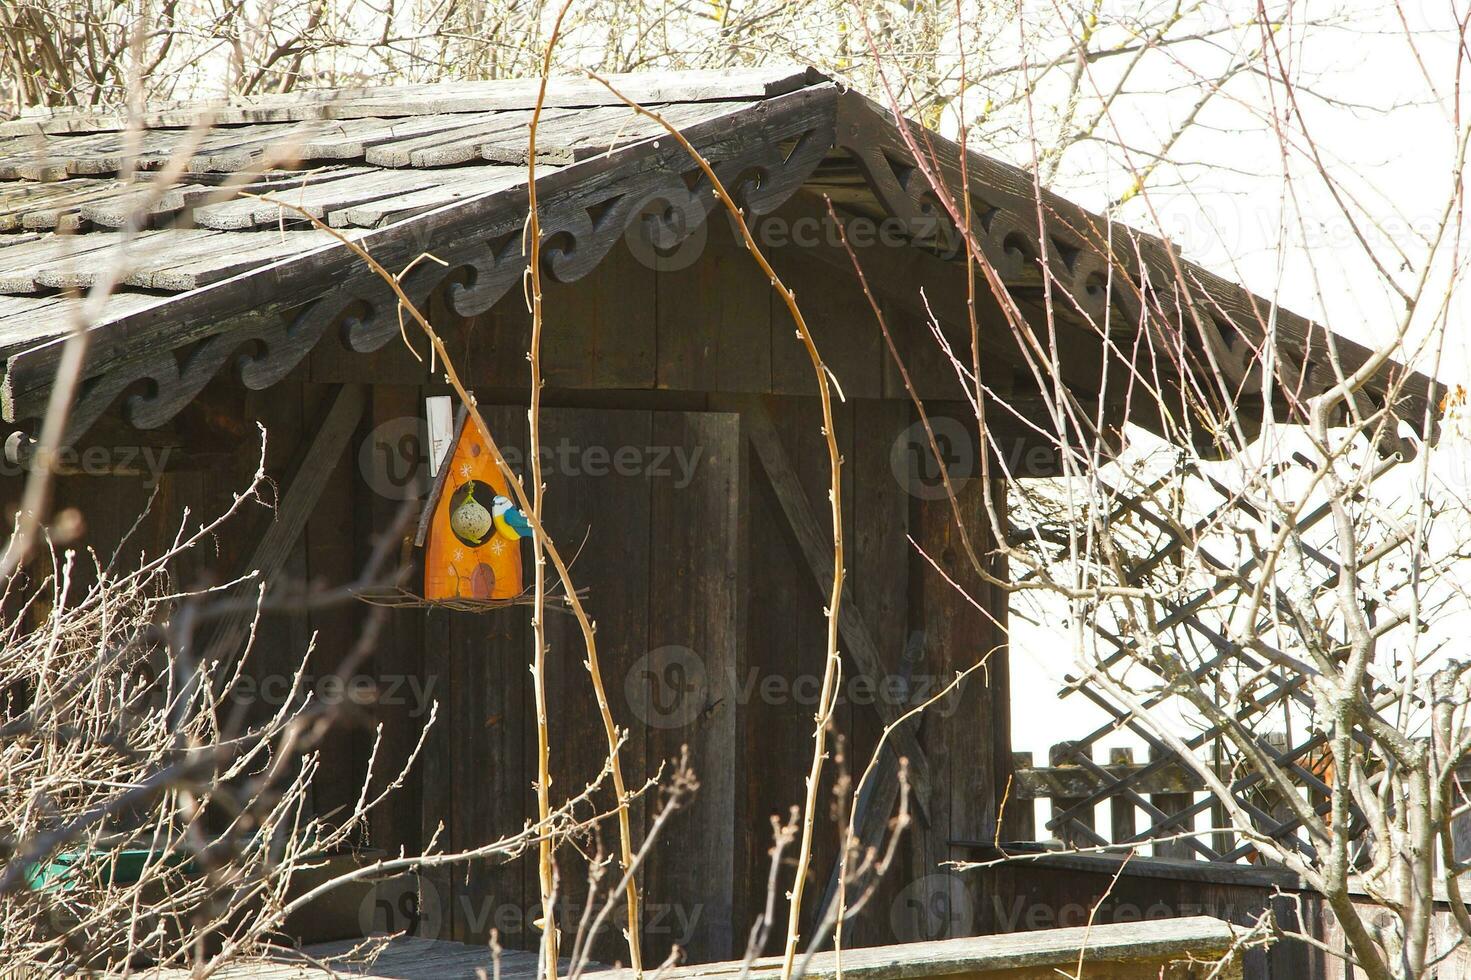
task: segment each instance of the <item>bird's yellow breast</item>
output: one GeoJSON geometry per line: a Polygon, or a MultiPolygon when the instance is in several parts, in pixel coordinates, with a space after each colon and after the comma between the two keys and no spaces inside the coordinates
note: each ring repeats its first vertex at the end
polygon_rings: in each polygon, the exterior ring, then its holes
{"type": "Polygon", "coordinates": [[[507,539],[513,541],[519,540],[522,536],[510,524],[503,513],[494,515],[494,523],[498,532],[507,539]]]}

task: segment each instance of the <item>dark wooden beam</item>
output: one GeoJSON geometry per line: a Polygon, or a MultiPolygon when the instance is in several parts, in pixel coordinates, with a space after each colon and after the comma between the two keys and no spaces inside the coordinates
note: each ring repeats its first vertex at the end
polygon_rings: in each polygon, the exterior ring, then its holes
{"type": "MultiPolygon", "coordinates": [[[[236,578],[256,573],[235,592],[242,597],[255,595],[263,582],[268,584],[280,571],[300,537],[337,463],[357,428],[367,404],[367,394],[363,385],[343,384],[338,389],[310,442],[306,445],[278,506],[275,519],[268,527],[244,565],[237,571],[236,578]]],[[[233,655],[246,638],[255,616],[253,609],[231,613],[219,622],[207,648],[206,662],[224,660],[233,655]]]]}
{"type": "MultiPolygon", "coordinates": [[[[760,399],[751,399],[744,414],[751,444],[803,554],[819,593],[825,597],[831,586],[834,555],[830,541],[812,510],[765,406],[760,399]]],[[[839,629],[851,659],[860,673],[880,690],[886,675],[877,645],[853,603],[845,598],[839,608],[839,629]]],[[[899,754],[909,759],[909,773],[914,796],[921,811],[928,814],[931,803],[931,778],[926,756],[909,726],[900,726],[892,732],[889,742],[899,754]]],[[[874,703],[885,726],[895,724],[902,713],[902,708],[884,698],[875,698],[874,703]]]]}

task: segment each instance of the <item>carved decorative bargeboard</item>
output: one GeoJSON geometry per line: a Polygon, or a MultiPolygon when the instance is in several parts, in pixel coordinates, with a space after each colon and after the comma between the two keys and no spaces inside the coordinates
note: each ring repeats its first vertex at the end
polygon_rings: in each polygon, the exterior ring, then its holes
{"type": "MultiPolygon", "coordinates": [[[[962,188],[968,189],[972,231],[980,250],[1003,284],[1013,289],[1049,290],[1056,309],[1105,338],[1121,338],[1114,356],[1122,362],[1142,329],[1147,332],[1155,354],[1171,360],[1176,378],[1251,413],[1263,390],[1263,366],[1271,337],[1270,364],[1282,419],[1304,422],[1306,401],[1334,385],[1371,355],[1368,350],[1184,260],[1165,241],[1106,220],[1036,186],[1027,172],[970,151],[963,175],[959,146],[912,125],[902,130],[890,112],[850,92],[839,101],[836,144],[852,158],[883,209],[919,232],[914,239],[947,255],[957,254],[963,207],[962,188]],[[933,189],[937,182],[949,189],[950,210],[933,189]]],[[[1391,366],[1359,396],[1361,412],[1383,406],[1382,392],[1404,379],[1394,414],[1421,427],[1432,401],[1426,379],[1391,366]]],[[[1388,448],[1401,448],[1389,425],[1388,448]]]]}
{"type": "MultiPolygon", "coordinates": [[[[181,410],[221,369],[233,362],[243,384],[259,390],[281,381],[335,327],[341,342],[354,352],[372,352],[400,336],[397,295],[387,283],[346,247],[337,246],[262,272],[253,294],[274,296],[329,287],[283,315],[277,302],[262,311],[221,315],[222,330],[203,325],[198,343],[137,358],[120,357],[84,382],[68,428],[73,439],[81,434],[122,395],[125,418],[142,429],[160,425],[181,410]]],[[[698,164],[672,138],[637,145],[539,179],[539,204],[545,241],[543,275],[570,283],[589,274],[639,221],[659,248],[671,247],[698,228],[718,202],[698,164]]],[[[466,317],[486,311],[521,282],[528,263],[520,240],[529,202],[524,185],[393,226],[361,242],[386,269],[402,268],[427,251],[442,262],[422,261],[399,281],[405,295],[420,309],[441,285],[452,310],[466,317]]],[[[833,87],[819,85],[755,106],[751,126],[691,127],[684,133],[751,217],[771,212],[801,187],[833,145],[833,87]]],[[[6,381],[6,404],[17,420],[39,417],[58,345],[45,357],[13,359],[6,381]]]]}
{"type": "MultiPolygon", "coordinates": [[[[1209,396],[1249,406],[1260,397],[1266,339],[1273,336],[1272,360],[1287,418],[1300,417],[1307,399],[1335,382],[1369,355],[1360,346],[1334,339],[1323,329],[1179,258],[1165,242],[1104,220],[1046,191],[1039,192],[1026,172],[970,152],[967,165],[973,230],[980,249],[1004,286],[1023,293],[1048,291],[1054,309],[1112,343],[1121,361],[1140,335],[1179,379],[1204,379],[1209,396]]],[[[375,351],[399,335],[398,300],[389,286],[345,247],[337,246],[288,258],[270,267],[171,300],[95,330],[91,362],[100,368],[84,384],[69,431],[77,436],[120,397],[128,420],[141,427],[158,426],[180,411],[219,371],[233,363],[244,385],[260,390],[281,380],[323,339],[359,352],[375,351]]],[[[821,82],[684,129],[752,217],[771,212],[806,183],[821,191],[820,163],[859,175],[879,209],[898,220],[912,242],[960,263],[955,221],[931,183],[941,180],[953,204],[961,199],[960,147],[915,127],[906,135],[889,113],[861,96],[821,82]]],[[[546,276],[570,283],[590,273],[638,222],[659,247],[672,247],[705,221],[716,201],[697,165],[672,139],[650,139],[555,169],[538,179],[546,276]]],[[[468,317],[486,311],[519,284],[527,265],[521,241],[528,196],[523,182],[369,232],[358,239],[386,269],[400,270],[427,251],[446,264],[420,262],[400,282],[407,297],[421,307],[437,289],[454,312],[468,317]]],[[[55,342],[12,356],[0,395],[5,416],[14,421],[41,415],[61,345],[55,342]]],[[[1413,382],[1398,412],[1416,422],[1429,401],[1426,384],[1413,382]]],[[[905,283],[878,283],[878,289],[904,289],[905,283]]]]}

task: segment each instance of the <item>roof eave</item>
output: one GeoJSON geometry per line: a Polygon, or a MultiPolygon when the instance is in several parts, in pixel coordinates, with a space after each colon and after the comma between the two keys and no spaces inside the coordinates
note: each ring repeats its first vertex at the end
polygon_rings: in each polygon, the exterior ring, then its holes
{"type": "MultiPolygon", "coordinates": [[[[75,410],[70,432],[77,436],[121,394],[147,381],[153,393],[131,397],[126,409],[135,425],[151,428],[177,412],[237,352],[257,344],[263,352],[240,358],[240,375],[249,388],[263,388],[282,378],[333,325],[343,324],[348,345],[359,352],[373,351],[398,334],[396,293],[352,249],[335,244],[267,265],[89,329],[85,376],[92,380],[75,410]]],[[[697,163],[673,140],[654,137],[560,169],[537,179],[543,231],[564,243],[547,250],[545,272],[562,282],[575,281],[590,272],[619,240],[641,205],[655,198],[678,202],[701,219],[716,202],[701,186],[697,163]]],[[[356,240],[384,269],[399,270],[429,250],[445,264],[422,262],[401,282],[404,292],[417,303],[448,281],[448,303],[463,316],[484,311],[520,281],[526,261],[518,239],[529,201],[524,183],[463,200],[364,235],[356,240]]],[[[831,147],[838,89],[821,81],[760,102],[737,115],[687,127],[682,134],[728,182],[760,171],[759,185],[748,180],[735,190],[748,212],[758,215],[774,208],[797,190],[831,147]]],[[[67,340],[62,336],[9,355],[0,389],[0,414],[10,423],[41,415],[67,340]]]]}

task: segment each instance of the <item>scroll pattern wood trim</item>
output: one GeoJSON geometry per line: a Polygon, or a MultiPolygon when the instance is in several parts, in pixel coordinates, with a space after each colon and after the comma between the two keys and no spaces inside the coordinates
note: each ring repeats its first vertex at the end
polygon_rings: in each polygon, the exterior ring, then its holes
{"type": "MultiPolygon", "coordinates": [[[[1261,406],[1262,364],[1268,337],[1272,336],[1279,418],[1300,421],[1306,400],[1337,383],[1332,361],[1349,374],[1371,355],[1365,347],[1332,335],[1325,328],[1182,259],[1169,243],[1093,214],[1044,189],[1039,200],[1030,174],[970,151],[967,158],[972,213],[981,251],[1008,287],[1041,287],[1044,255],[1061,312],[1087,321],[1103,335],[1134,334],[1142,325],[1153,334],[1155,350],[1176,360],[1173,368],[1181,378],[1207,379],[1202,386],[1213,397],[1229,398],[1250,415],[1261,406]]],[[[851,156],[883,210],[909,225],[918,244],[941,244],[954,254],[960,236],[890,113],[864,97],[848,92],[839,103],[837,145],[851,156]]],[[[1394,414],[1419,426],[1432,399],[1429,379],[1393,364],[1368,386],[1371,404],[1383,404],[1385,392],[1401,377],[1405,380],[1394,414]]],[[[930,169],[955,196],[962,190],[959,146],[915,126],[909,132],[927,157],[930,169]]],[[[1396,439],[1384,451],[1403,450],[1396,439]]]]}
{"type": "MultiPolygon", "coordinates": [[[[141,429],[158,426],[179,412],[232,358],[240,380],[251,389],[264,389],[282,380],[335,326],[348,349],[364,353],[376,350],[400,335],[395,292],[361,262],[353,262],[330,290],[282,317],[273,309],[240,315],[232,327],[209,334],[190,347],[119,360],[86,381],[72,414],[68,439],[77,439],[121,395],[127,419],[141,429]]],[[[543,198],[546,273],[559,282],[572,282],[589,274],[638,222],[645,222],[655,245],[670,248],[705,222],[716,199],[698,166],[671,140],[650,140],[628,164],[610,169],[607,158],[588,161],[586,181],[562,181],[543,198]]],[[[718,128],[691,127],[692,140],[749,216],[769,213],[805,184],[833,144],[833,100],[809,90],[756,106],[746,126],[722,119],[718,128]],[[790,112],[776,111],[771,104],[793,99],[790,112]]],[[[431,249],[446,265],[423,261],[399,283],[410,300],[421,307],[441,285],[454,312],[468,316],[488,309],[520,281],[527,266],[520,239],[526,201],[524,185],[487,219],[478,221],[460,241],[431,249]]],[[[45,409],[43,368],[29,365],[30,376],[16,368],[30,352],[11,359],[3,390],[4,414],[10,421],[38,417],[45,409]],[[28,381],[24,395],[17,390],[18,378],[28,381]]],[[[400,237],[398,253],[415,256],[427,249],[418,218],[371,238],[374,255],[390,235],[400,237]]],[[[314,284],[332,282],[332,275],[317,275],[314,284]]]]}
{"type": "MultiPolygon", "coordinates": [[[[1045,243],[1039,231],[1036,208],[1027,179],[1019,170],[1004,183],[992,183],[993,169],[1002,166],[972,153],[971,194],[979,246],[1005,283],[1042,282],[1036,265],[1045,252],[1058,286],[1084,315],[1101,316],[1105,306],[1108,257],[1060,224],[1049,226],[1045,243]]],[[[883,208],[917,232],[916,237],[933,241],[959,241],[958,231],[936,195],[924,168],[917,165],[898,126],[867,99],[852,97],[841,103],[838,122],[839,146],[850,154],[883,208]]],[[[956,194],[960,189],[959,147],[914,126],[910,133],[918,144],[931,151],[930,168],[956,194]]]]}

